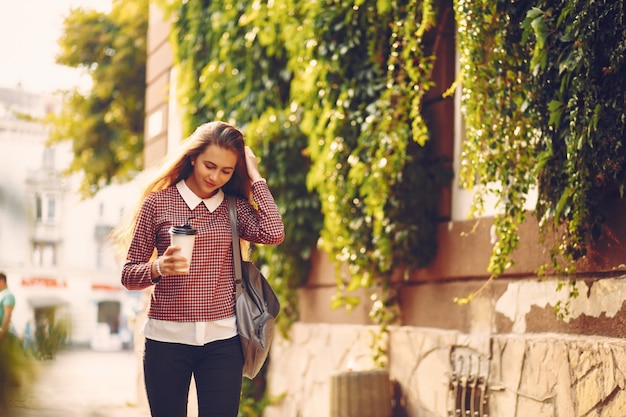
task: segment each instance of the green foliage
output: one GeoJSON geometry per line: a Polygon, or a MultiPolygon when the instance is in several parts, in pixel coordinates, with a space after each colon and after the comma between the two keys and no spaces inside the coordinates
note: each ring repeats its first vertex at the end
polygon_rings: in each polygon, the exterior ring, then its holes
{"type": "Polygon", "coordinates": [[[0,343],[0,412],[4,416],[15,403],[15,398],[19,398],[27,393],[37,376],[37,369],[35,365],[35,359],[24,350],[20,339],[12,333],[7,333],[0,343]]]}
{"type": "MultiPolygon", "coordinates": [[[[463,109],[467,125],[463,154],[462,183],[468,188],[479,187],[475,209],[479,212],[485,194],[496,195],[502,212],[494,218],[498,240],[493,249],[490,266],[492,277],[497,277],[512,265],[510,255],[518,247],[518,225],[525,220],[524,206],[529,189],[537,189],[538,197],[535,213],[540,222],[542,243],[548,235],[556,238],[550,250],[551,262],[540,267],[539,274],[550,272],[560,276],[574,276],[576,262],[585,257],[590,247],[604,231],[606,207],[617,197],[622,197],[625,182],[626,68],[624,64],[626,43],[626,27],[623,2],[586,2],[574,0],[522,2],[456,1],[463,90],[463,109]]],[[[568,299],[575,298],[578,293],[573,278],[558,287],[569,286],[568,299]]],[[[556,307],[559,317],[567,313],[567,302],[556,307]]]]}
{"type": "Polygon", "coordinates": [[[288,105],[290,73],[286,71],[280,31],[268,21],[268,16],[263,11],[268,9],[266,5],[227,0],[219,2],[184,2],[176,14],[172,35],[174,39],[175,60],[180,70],[178,94],[183,107],[185,132],[190,132],[197,125],[207,120],[227,120],[242,126],[261,116],[269,108],[283,109],[288,105]]]}
{"type": "Polygon", "coordinates": [[[271,361],[268,359],[257,376],[252,380],[245,378],[243,380],[241,398],[238,417],[261,417],[265,408],[270,405],[275,404],[285,397],[285,393],[273,396],[267,395],[267,380],[266,375],[271,361]]]}
{"type": "MultiPolygon", "coordinates": [[[[337,1],[320,3],[318,11],[302,21],[301,31],[313,37],[305,43],[313,47],[299,53],[294,45],[290,55],[302,57],[298,73],[306,75],[295,79],[292,88],[305,111],[302,128],[309,138],[308,152],[313,162],[308,178],[308,185],[320,194],[324,219],[320,245],[336,260],[338,292],[333,302],[334,307],[355,305],[360,300],[345,294],[360,287],[381,290],[373,293],[376,305],[395,304],[394,290],[388,287],[392,267],[418,268],[427,266],[436,253],[436,209],[439,187],[451,178],[450,172],[426,144],[428,137],[427,129],[420,115],[421,101],[431,85],[430,74],[433,58],[424,54],[421,36],[435,23],[431,4],[412,1],[396,4],[368,1],[358,3],[337,1]],[[340,265],[348,265],[348,277],[342,276],[339,271],[340,265]],[[424,9],[424,19],[415,22],[406,16],[420,16],[424,9]],[[421,187],[435,192],[426,194],[416,192],[421,187]]],[[[374,308],[371,316],[380,324],[395,320],[395,314],[378,314],[384,310],[374,308]]]]}
{"type": "Polygon", "coordinates": [[[106,185],[129,180],[142,169],[144,117],[145,83],[148,0],[114,1],[110,14],[89,10],[73,9],[64,21],[64,31],[59,41],[60,49],[56,63],[83,70],[91,77],[92,85],[88,92],[81,91],[80,86],[63,93],[63,104],[60,113],[52,115],[47,120],[51,127],[50,143],[72,142],[74,157],[66,173],[84,173],[80,191],[85,196],[90,196],[106,185]]]}
{"type": "Polygon", "coordinates": [[[389,41],[388,16],[378,10],[376,2],[362,2],[358,7],[348,0],[322,4],[303,24],[312,37],[307,42],[313,45],[310,59],[302,62],[301,72],[307,73],[307,77],[294,82],[294,90],[304,92],[296,97],[305,109],[302,129],[309,138],[308,152],[313,162],[308,178],[308,185],[320,194],[322,212],[324,213],[324,227],[321,232],[320,246],[336,260],[338,292],[334,305],[354,304],[359,300],[343,296],[343,291],[352,291],[360,287],[370,288],[375,285],[374,279],[389,269],[387,265],[376,265],[377,260],[384,259],[388,261],[389,248],[373,243],[374,226],[379,227],[381,219],[380,205],[389,196],[382,188],[377,195],[371,195],[371,189],[362,189],[362,184],[368,175],[369,161],[360,162],[376,150],[376,140],[362,130],[370,115],[371,109],[383,90],[386,80],[385,55],[381,55],[389,41]],[[349,277],[340,276],[339,269],[343,263],[349,266],[349,277]],[[362,149],[361,141],[369,140],[371,147],[362,149]],[[368,203],[378,205],[368,207],[368,203]]]}
{"type": "Polygon", "coordinates": [[[311,162],[301,153],[307,143],[307,139],[298,128],[298,114],[281,112],[269,108],[261,118],[250,123],[246,131],[247,140],[262,147],[260,164],[267,174],[268,184],[275,197],[285,224],[285,241],[279,246],[259,246],[259,257],[265,264],[267,269],[266,274],[277,288],[282,308],[279,323],[284,335],[287,335],[287,328],[298,318],[296,289],[305,284],[310,268],[311,254],[318,236],[322,221],[319,200],[316,193],[309,192],[306,187],[306,176],[311,162]]]}
{"type": "Polygon", "coordinates": [[[261,417],[264,409],[269,404],[269,400],[265,397],[266,381],[263,370],[253,381],[246,378],[243,379],[240,405],[239,408],[238,417],[261,417]]]}
{"type": "Polygon", "coordinates": [[[58,352],[65,348],[68,341],[69,327],[69,322],[66,320],[59,320],[50,325],[41,324],[36,327],[34,344],[31,348],[34,355],[37,359],[44,360],[50,360],[55,358],[58,352]]]}
{"type": "MultiPolygon", "coordinates": [[[[553,260],[577,261],[586,255],[590,244],[598,239],[603,231],[607,205],[616,197],[622,197],[626,176],[626,128],[626,23],[623,18],[624,6],[622,2],[555,2],[539,1],[528,14],[527,27],[534,34],[535,46],[532,59],[534,76],[532,88],[536,113],[536,127],[542,132],[538,150],[543,165],[539,175],[539,200],[537,206],[537,214],[543,227],[547,230],[558,229],[560,237],[553,251],[553,260]]],[[[567,274],[574,270],[562,270],[567,274]]]]}
{"type": "Polygon", "coordinates": [[[536,184],[536,150],[537,132],[527,112],[528,102],[527,49],[521,42],[521,22],[526,15],[522,4],[501,1],[489,2],[467,0],[456,2],[461,73],[459,77],[462,85],[462,100],[466,126],[466,139],[463,144],[460,176],[462,187],[476,191],[473,215],[482,213],[484,206],[484,197],[489,194],[497,195],[500,210],[494,219],[495,231],[499,238],[493,247],[489,270],[494,276],[498,276],[513,265],[510,256],[519,245],[518,226],[526,217],[525,206],[529,190],[536,184]]]}

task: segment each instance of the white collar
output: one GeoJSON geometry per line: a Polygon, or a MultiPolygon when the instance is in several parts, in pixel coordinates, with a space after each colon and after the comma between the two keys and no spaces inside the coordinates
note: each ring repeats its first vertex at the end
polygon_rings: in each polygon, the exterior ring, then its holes
{"type": "Polygon", "coordinates": [[[220,188],[217,193],[209,198],[203,199],[198,196],[189,188],[185,182],[185,180],[181,180],[176,184],[176,188],[177,188],[181,196],[190,209],[194,210],[202,201],[209,211],[212,212],[221,204],[224,198],[224,193],[220,188]]]}

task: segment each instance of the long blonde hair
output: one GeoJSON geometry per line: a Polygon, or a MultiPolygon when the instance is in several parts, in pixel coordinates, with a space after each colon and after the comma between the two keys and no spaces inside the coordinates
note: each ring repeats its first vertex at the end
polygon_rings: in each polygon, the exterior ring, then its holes
{"type": "Polygon", "coordinates": [[[171,187],[181,180],[189,177],[192,173],[194,168],[192,162],[199,155],[205,151],[208,146],[213,145],[236,152],[237,162],[232,178],[221,188],[225,193],[249,200],[251,196],[249,176],[245,160],[245,144],[243,135],[238,129],[227,123],[218,121],[201,124],[188,138],[184,140],[180,150],[173,158],[163,160],[159,169],[153,179],[149,181],[140,194],[135,209],[127,215],[125,219],[114,229],[111,235],[116,247],[117,256],[124,260],[133,234],[140,208],[146,198],[153,193],[171,187]]]}

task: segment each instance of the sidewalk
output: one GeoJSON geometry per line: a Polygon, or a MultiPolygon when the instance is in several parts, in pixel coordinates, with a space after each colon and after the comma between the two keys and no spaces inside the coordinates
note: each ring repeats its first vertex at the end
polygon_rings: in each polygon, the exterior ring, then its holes
{"type": "Polygon", "coordinates": [[[150,416],[147,406],[138,406],[137,384],[137,369],[139,365],[136,353],[131,351],[111,352],[100,352],[86,349],[61,351],[54,360],[38,362],[40,370],[33,383],[11,399],[14,417],[146,417],[150,416]]]}

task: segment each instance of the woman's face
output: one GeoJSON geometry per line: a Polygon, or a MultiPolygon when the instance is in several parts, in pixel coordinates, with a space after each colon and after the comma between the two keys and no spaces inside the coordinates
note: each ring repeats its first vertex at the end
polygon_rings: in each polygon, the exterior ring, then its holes
{"type": "Polygon", "coordinates": [[[237,155],[234,151],[220,147],[216,145],[209,145],[202,153],[197,156],[195,160],[192,160],[193,170],[192,174],[186,179],[187,186],[198,196],[203,199],[212,196],[215,192],[229,181],[235,171],[237,160],[237,155]]]}

